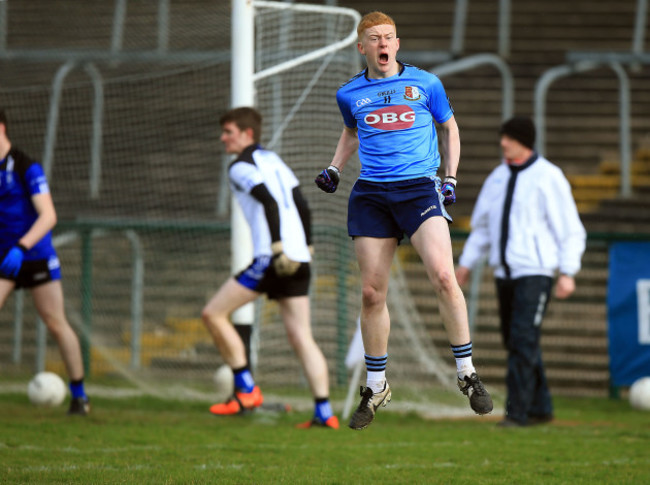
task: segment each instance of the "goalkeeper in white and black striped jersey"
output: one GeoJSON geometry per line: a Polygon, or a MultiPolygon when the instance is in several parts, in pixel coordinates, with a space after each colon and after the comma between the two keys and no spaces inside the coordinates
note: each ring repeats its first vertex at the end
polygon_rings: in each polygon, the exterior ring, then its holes
{"type": "Polygon", "coordinates": [[[253,260],[247,268],[227,280],[203,309],[202,318],[225,362],[233,369],[235,393],[226,402],[213,405],[209,411],[216,415],[239,414],[259,407],[263,401],[262,392],[255,384],[249,366],[245,343],[228,317],[233,311],[265,294],[278,302],[288,338],[301,363],[315,401],[315,410],[313,419],[297,427],[323,426],[337,429],[340,425],[329,404],[329,379],[327,363],[322,352],[314,340],[311,329],[309,296],[311,247],[311,218],[308,205],[301,193],[297,177],[277,154],[260,146],[261,130],[261,116],[254,108],[242,107],[227,112],[219,119],[222,130],[220,139],[227,153],[237,155],[228,170],[230,185],[250,227],[253,243],[253,260]]]}

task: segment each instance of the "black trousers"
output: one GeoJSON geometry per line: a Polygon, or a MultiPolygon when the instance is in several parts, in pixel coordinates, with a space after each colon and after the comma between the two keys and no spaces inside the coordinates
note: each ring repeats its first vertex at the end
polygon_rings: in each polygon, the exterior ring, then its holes
{"type": "Polygon", "coordinates": [[[504,345],[508,352],[507,373],[506,379],[507,393],[506,416],[525,425],[530,417],[551,415],[553,412],[552,401],[545,374],[540,343],[541,333],[541,323],[547,307],[553,282],[552,278],[545,276],[529,276],[513,279],[496,279],[496,286],[499,302],[501,330],[504,345]]]}

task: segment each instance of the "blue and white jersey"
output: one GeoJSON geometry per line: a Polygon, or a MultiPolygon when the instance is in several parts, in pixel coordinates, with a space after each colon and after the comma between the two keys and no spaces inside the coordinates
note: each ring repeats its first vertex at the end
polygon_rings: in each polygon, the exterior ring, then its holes
{"type": "MultiPolygon", "coordinates": [[[[28,232],[38,216],[31,199],[36,194],[49,193],[49,187],[41,165],[13,147],[0,163],[0,254],[4,254],[7,250],[16,245],[21,237],[28,232]]],[[[51,232],[48,232],[35,246],[28,251],[25,260],[47,259],[55,253],[52,245],[51,232]]]]}
{"type": "Polygon", "coordinates": [[[358,74],[337,91],[337,101],[346,126],[352,129],[357,129],[361,167],[360,179],[378,182],[387,182],[435,176],[440,164],[440,157],[434,121],[444,123],[453,116],[453,111],[441,81],[433,74],[408,64],[400,64],[400,73],[385,79],[369,79],[366,70],[358,74]]]}

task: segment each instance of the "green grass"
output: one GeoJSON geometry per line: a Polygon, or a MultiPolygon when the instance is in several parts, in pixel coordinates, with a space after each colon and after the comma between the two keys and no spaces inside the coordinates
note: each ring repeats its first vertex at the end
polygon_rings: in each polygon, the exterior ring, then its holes
{"type": "Polygon", "coordinates": [[[309,413],[260,413],[245,417],[216,418],[207,413],[207,403],[168,401],[147,397],[123,399],[93,398],[93,413],[85,418],[65,416],[65,407],[51,409],[30,406],[24,394],[0,394],[0,483],[50,484],[97,483],[151,484],[234,483],[510,483],[633,484],[650,483],[650,412],[632,411],[625,400],[589,399],[555,399],[557,420],[552,425],[518,429],[501,429],[494,426],[498,417],[432,420],[381,410],[372,426],[358,433],[344,426],[338,431],[325,429],[297,430],[293,425],[309,418],[309,413]]]}

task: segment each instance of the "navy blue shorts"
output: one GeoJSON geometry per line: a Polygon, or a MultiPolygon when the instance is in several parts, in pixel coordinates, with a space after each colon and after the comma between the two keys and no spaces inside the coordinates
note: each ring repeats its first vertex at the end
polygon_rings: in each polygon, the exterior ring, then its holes
{"type": "Polygon", "coordinates": [[[399,242],[405,234],[410,238],[417,230],[424,221],[431,217],[442,216],[450,222],[453,222],[443,205],[444,197],[440,194],[441,182],[438,177],[433,178],[423,177],[422,178],[391,182],[373,182],[362,180],[357,180],[350,194],[348,213],[348,232],[351,237],[362,236],[380,238],[397,238],[399,242]]]}
{"type": "Polygon", "coordinates": [[[254,259],[250,265],[235,276],[235,279],[242,285],[251,290],[261,293],[265,293],[269,299],[279,299],[289,297],[305,296],[308,295],[311,274],[309,263],[302,263],[296,273],[290,276],[280,277],[276,274],[274,267],[271,264],[271,256],[262,256],[254,259]]]}

